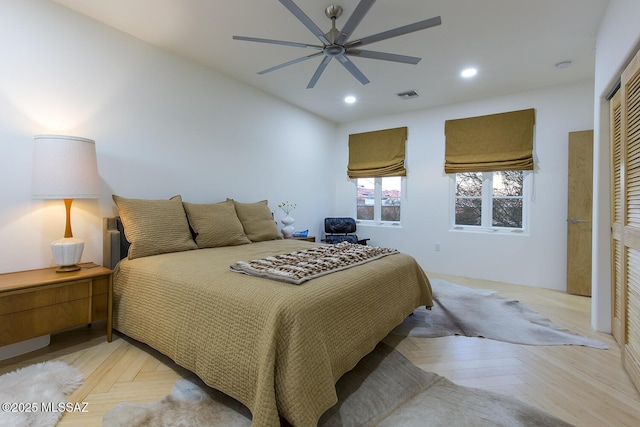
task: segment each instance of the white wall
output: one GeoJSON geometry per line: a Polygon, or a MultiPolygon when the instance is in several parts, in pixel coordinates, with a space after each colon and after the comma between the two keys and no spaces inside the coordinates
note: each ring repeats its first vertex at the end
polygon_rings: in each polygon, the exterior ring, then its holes
{"type": "Polygon", "coordinates": [[[102,262],[101,217],[114,214],[113,193],[127,197],[167,198],[179,193],[190,202],[218,202],[230,197],[247,202],[268,198],[278,220],[283,216],[276,204],[286,199],[299,205],[294,213],[296,229],[317,228],[333,201],[333,174],[325,167],[333,161],[331,145],[335,134],[335,125],[224,76],[160,50],[53,3],[35,0],[0,2],[0,51],[3,57],[0,72],[0,248],[0,273],[55,265],[48,244],[62,236],[64,229],[64,207],[61,201],[31,200],[31,163],[33,135],[41,133],[59,133],[87,137],[96,140],[102,196],[99,200],[76,200],[72,205],[73,234],[86,240],[83,261],[102,262]]]}
{"type": "Polygon", "coordinates": [[[594,157],[594,231],[592,293],[592,325],[596,330],[611,332],[611,281],[610,242],[610,178],[609,105],[605,98],[640,45],[640,26],[637,21],[640,16],[640,2],[636,0],[610,0],[597,37],[594,100],[594,132],[595,146],[594,157]]]}
{"type": "MultiPolygon", "coordinates": [[[[359,235],[372,238],[372,244],[395,247],[414,256],[427,271],[458,275],[561,290],[566,290],[566,233],[568,132],[593,128],[592,82],[552,88],[470,103],[431,109],[413,113],[366,120],[339,126],[335,150],[348,157],[348,134],[408,125],[407,158],[407,197],[402,206],[402,228],[359,226],[359,235]],[[445,120],[518,110],[535,107],[536,113],[535,139],[536,167],[534,178],[534,198],[530,205],[530,232],[526,235],[505,235],[452,231],[450,225],[450,177],[443,172],[445,143],[444,130],[445,120]],[[436,242],[440,244],[441,250],[435,251],[436,242]]],[[[353,214],[354,184],[346,178],[346,161],[336,168],[336,205],[338,214],[353,214]]]]}

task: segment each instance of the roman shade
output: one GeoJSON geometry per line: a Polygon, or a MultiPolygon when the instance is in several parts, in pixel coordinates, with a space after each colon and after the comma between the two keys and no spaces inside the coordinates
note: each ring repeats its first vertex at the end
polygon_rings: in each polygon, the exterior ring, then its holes
{"type": "Polygon", "coordinates": [[[446,145],[445,150],[445,173],[497,171],[514,170],[533,170],[534,166],[533,157],[533,128],[535,121],[535,109],[527,109],[518,111],[446,121],[445,126],[446,145]]]}
{"type": "Polygon", "coordinates": [[[370,178],[394,176],[406,176],[405,161],[405,145],[407,137],[407,127],[396,128],[349,135],[349,160],[347,172],[349,178],[370,178]]]}

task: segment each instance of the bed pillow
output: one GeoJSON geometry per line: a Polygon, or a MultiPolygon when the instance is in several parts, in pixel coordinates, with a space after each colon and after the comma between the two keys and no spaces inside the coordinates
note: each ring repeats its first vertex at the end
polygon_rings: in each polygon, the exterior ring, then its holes
{"type": "Polygon", "coordinates": [[[268,206],[268,201],[265,200],[253,203],[242,203],[228,199],[234,202],[238,218],[242,224],[246,236],[253,242],[282,239],[279,233],[271,212],[268,206]]]}
{"type": "Polygon", "coordinates": [[[129,260],[158,254],[198,249],[197,245],[193,240],[182,202],[181,196],[175,196],[168,200],[131,199],[113,195],[112,197],[118,209],[119,215],[123,224],[126,239],[131,243],[128,254],[129,260]]]}
{"type": "Polygon", "coordinates": [[[240,245],[251,243],[249,239],[245,234],[242,224],[237,216],[235,206],[233,201],[219,202],[221,203],[205,204],[182,203],[187,214],[189,223],[196,234],[195,241],[199,248],[205,248],[240,245]]]}

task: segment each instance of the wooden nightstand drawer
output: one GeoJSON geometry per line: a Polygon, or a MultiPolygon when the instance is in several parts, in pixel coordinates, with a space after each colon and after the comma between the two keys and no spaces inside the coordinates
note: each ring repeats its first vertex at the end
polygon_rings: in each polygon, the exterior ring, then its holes
{"type": "Polygon", "coordinates": [[[0,294],[0,315],[3,315],[52,305],[89,297],[91,282],[87,280],[69,284],[44,286],[33,290],[19,290],[0,294]]]}
{"type": "Polygon", "coordinates": [[[91,322],[90,314],[87,309],[90,299],[88,298],[74,300],[17,312],[11,313],[6,315],[0,316],[0,345],[6,345],[65,329],[77,326],[85,325],[91,322]]]}
{"type": "Polygon", "coordinates": [[[81,265],[81,270],[67,273],[57,273],[56,268],[52,268],[0,274],[0,346],[6,345],[70,328],[89,324],[97,320],[107,319],[107,340],[111,341],[112,328],[111,323],[111,315],[112,305],[111,301],[112,271],[97,265],[90,263],[81,265]]]}

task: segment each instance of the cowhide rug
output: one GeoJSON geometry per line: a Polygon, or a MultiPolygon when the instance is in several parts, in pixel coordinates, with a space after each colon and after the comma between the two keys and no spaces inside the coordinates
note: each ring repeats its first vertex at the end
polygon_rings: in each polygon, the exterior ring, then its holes
{"type": "Polygon", "coordinates": [[[66,396],[82,385],[83,377],[81,372],[65,363],[60,361],[51,361],[28,366],[0,376],[0,400],[3,406],[0,412],[0,426],[54,427],[62,414],[57,405],[66,403],[66,396]]]}
{"type": "MultiPolygon", "coordinates": [[[[563,427],[569,424],[517,399],[487,391],[460,386],[436,374],[426,372],[415,366],[400,353],[382,342],[352,370],[344,375],[336,385],[339,402],[320,418],[319,426],[376,426],[403,427],[420,426],[511,427],[526,426],[537,427],[550,426],[563,427]]],[[[228,427],[247,426],[251,424],[250,412],[236,401],[204,385],[196,378],[178,380],[171,393],[162,400],[151,403],[119,403],[103,417],[103,427],[176,426],[223,426],[228,427]]]]}
{"type": "Polygon", "coordinates": [[[451,283],[434,277],[431,281],[435,306],[431,309],[419,308],[400,325],[394,329],[392,333],[405,336],[430,338],[454,335],[481,337],[518,344],[537,345],[579,345],[608,350],[608,345],[598,340],[583,336],[561,327],[528,308],[516,300],[499,297],[494,290],[475,289],[451,283]]]}

